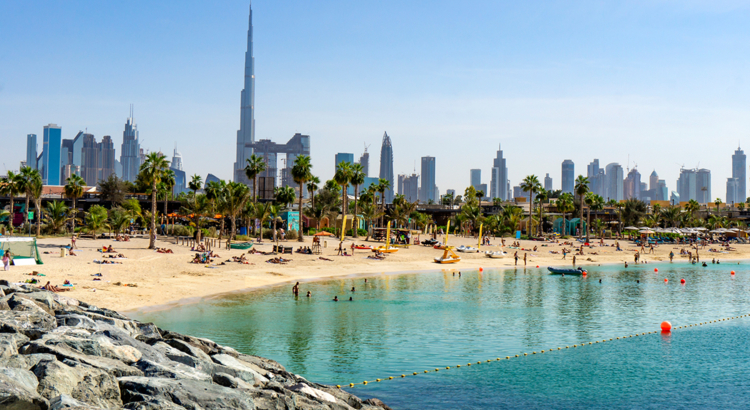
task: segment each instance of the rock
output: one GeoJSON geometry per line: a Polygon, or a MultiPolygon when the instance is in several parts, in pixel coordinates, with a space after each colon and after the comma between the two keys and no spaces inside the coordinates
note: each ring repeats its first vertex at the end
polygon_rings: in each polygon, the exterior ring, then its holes
{"type": "Polygon", "coordinates": [[[12,311],[0,310],[0,333],[21,333],[33,340],[38,338],[56,327],[56,321],[54,317],[45,312],[40,308],[29,301],[26,301],[35,307],[33,309],[21,311],[12,311]]]}
{"type": "Polygon", "coordinates": [[[50,405],[49,410],[61,410],[65,409],[72,410],[105,410],[101,407],[95,407],[79,401],[70,396],[66,395],[60,395],[50,400],[50,405]]]}
{"type": "Polygon", "coordinates": [[[153,377],[186,380],[207,381],[211,381],[212,377],[206,373],[180,363],[169,361],[162,363],[157,363],[143,358],[134,365],[142,371],[145,376],[153,377]]]}
{"type": "Polygon", "coordinates": [[[47,400],[41,396],[33,389],[29,389],[23,384],[10,377],[4,373],[0,372],[0,408],[11,410],[38,410],[47,409],[49,405],[47,400]]]}
{"type": "Polygon", "coordinates": [[[153,398],[148,401],[144,401],[134,402],[129,403],[123,408],[130,410],[185,410],[185,407],[180,406],[162,398],[153,398]]]}
{"type": "Polygon", "coordinates": [[[104,371],[117,377],[128,376],[139,376],[143,374],[141,371],[120,361],[103,357],[87,355],[78,352],[65,345],[47,345],[38,341],[32,341],[21,348],[21,354],[40,353],[46,353],[54,355],[58,360],[63,361],[67,360],[75,362],[79,362],[104,371]]]}
{"type": "Polygon", "coordinates": [[[337,403],[337,399],[332,395],[321,390],[316,389],[308,385],[302,383],[298,383],[298,384],[287,387],[293,391],[304,394],[316,399],[333,403],[337,403]]]}
{"type": "Polygon", "coordinates": [[[378,407],[384,410],[392,410],[392,409],[380,400],[376,398],[372,398],[365,400],[364,403],[371,406],[378,407]]]}
{"type": "Polygon", "coordinates": [[[34,354],[24,355],[19,354],[6,358],[0,359],[0,367],[16,368],[29,370],[41,361],[52,361],[57,360],[55,356],[48,354],[34,354]]]}
{"type": "Polygon", "coordinates": [[[255,390],[253,386],[243,380],[225,373],[215,373],[213,376],[213,382],[219,385],[236,389],[238,388],[248,390],[255,390]]]}
{"type": "Polygon", "coordinates": [[[27,343],[30,339],[24,335],[20,333],[14,333],[4,334],[0,333],[0,358],[8,358],[14,355],[18,354],[18,351],[23,344],[27,343]]]}
{"type": "Polygon", "coordinates": [[[37,391],[39,383],[34,373],[30,371],[25,369],[15,368],[0,368],[0,374],[1,374],[21,385],[25,388],[30,391],[37,391]]]}
{"type": "Polygon", "coordinates": [[[198,359],[211,362],[210,356],[200,349],[182,340],[176,339],[171,339],[166,341],[166,344],[182,352],[198,359]]]}
{"type": "Polygon", "coordinates": [[[191,409],[245,409],[250,410],[256,408],[251,397],[241,390],[236,390],[214,384],[203,383],[195,380],[182,380],[148,377],[120,377],[119,381],[123,402],[127,404],[133,402],[147,402],[153,398],[160,399],[191,409]]]}
{"type": "Polygon", "coordinates": [[[114,344],[118,346],[129,346],[134,348],[140,352],[143,358],[157,362],[161,362],[167,359],[166,357],[156,349],[145,343],[130,336],[130,335],[123,331],[115,329],[100,331],[96,334],[101,334],[105,336],[114,344]]]}
{"type": "Polygon", "coordinates": [[[38,391],[41,395],[49,400],[61,395],[68,395],[90,405],[107,408],[117,408],[122,407],[118,382],[115,377],[101,370],[77,362],[43,361],[38,364],[32,369],[39,381],[38,391]]]}
{"type": "Polygon", "coordinates": [[[269,380],[246,364],[243,363],[239,360],[231,356],[224,354],[217,354],[210,357],[214,362],[234,370],[238,373],[235,376],[255,386],[268,382],[269,380]]]}

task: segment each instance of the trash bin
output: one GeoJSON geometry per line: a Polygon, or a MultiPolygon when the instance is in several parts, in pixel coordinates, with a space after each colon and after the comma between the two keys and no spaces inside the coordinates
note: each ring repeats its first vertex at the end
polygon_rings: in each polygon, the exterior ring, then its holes
{"type": "Polygon", "coordinates": [[[245,227],[240,227],[239,234],[242,235],[246,236],[247,234],[247,228],[245,227]]]}

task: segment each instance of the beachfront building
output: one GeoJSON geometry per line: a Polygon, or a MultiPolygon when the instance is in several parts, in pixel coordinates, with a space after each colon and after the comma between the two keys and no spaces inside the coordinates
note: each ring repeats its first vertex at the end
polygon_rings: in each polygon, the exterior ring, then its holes
{"type": "Polygon", "coordinates": [[[26,161],[26,166],[30,167],[37,170],[37,134],[28,134],[27,137],[26,161]]]}
{"type": "Polygon", "coordinates": [[[510,186],[508,175],[508,170],[506,164],[506,160],[503,156],[503,152],[500,146],[499,147],[494,160],[493,158],[493,166],[491,171],[490,192],[490,198],[499,198],[504,201],[509,200],[510,186]]]}
{"type": "Polygon", "coordinates": [[[562,174],[561,178],[562,184],[562,193],[573,193],[575,184],[575,173],[574,164],[572,160],[567,159],[562,162],[562,174]]]}
{"type": "Polygon", "coordinates": [[[61,128],[55,124],[50,124],[44,127],[43,136],[43,149],[41,159],[41,174],[44,185],[61,185],[60,175],[61,171],[61,161],[60,157],[61,153],[61,128]]]}
{"type": "MultiPolygon", "coordinates": [[[[135,181],[139,172],[141,161],[141,150],[139,142],[139,134],[133,116],[133,106],[131,105],[130,117],[127,118],[123,134],[123,141],[121,145],[121,151],[120,162],[122,166],[122,170],[120,175],[123,180],[131,182],[135,181]]],[[[80,162],[76,164],[80,166],[80,162]]]]}
{"type": "Polygon", "coordinates": [[[623,168],[617,163],[610,163],[605,168],[605,180],[606,196],[602,195],[606,200],[613,199],[617,201],[624,199],[623,192],[623,187],[624,175],[623,168]]]}
{"type": "Polygon", "coordinates": [[[624,199],[641,199],[641,174],[637,170],[637,168],[632,168],[629,172],[623,183],[623,193],[624,199]]]}
{"type": "Polygon", "coordinates": [[[550,173],[547,173],[544,179],[544,189],[547,191],[553,191],[553,181],[549,174],[550,173]]]}
{"type": "Polygon", "coordinates": [[[438,201],[436,185],[435,186],[436,178],[435,173],[436,169],[435,165],[436,165],[435,157],[427,156],[421,158],[421,183],[419,195],[419,199],[421,203],[426,204],[431,200],[435,202],[438,201]]]}
{"type": "Polygon", "coordinates": [[[686,202],[692,199],[702,204],[713,202],[711,194],[711,177],[710,170],[706,169],[687,169],[681,168],[680,175],[677,181],[677,191],[682,202],[686,202]]]}
{"type": "Polygon", "coordinates": [[[385,190],[384,197],[386,203],[392,203],[394,194],[394,187],[393,156],[393,151],[391,139],[387,134],[387,132],[384,132],[381,149],[379,178],[387,180],[390,184],[389,188],[385,190]]]}
{"type": "Polygon", "coordinates": [[[737,185],[734,200],[730,202],[729,195],[729,189],[727,192],[727,196],[726,203],[737,202],[744,202],[747,197],[746,185],[747,177],[747,167],[746,156],[742,150],[739,147],[732,156],[732,178],[737,180],[737,185]]]}
{"type": "Polygon", "coordinates": [[[398,177],[398,193],[403,196],[408,201],[413,202],[419,199],[419,175],[415,174],[410,175],[400,174],[398,177]]]}
{"type": "MultiPolygon", "coordinates": [[[[234,164],[234,181],[244,183],[249,186],[252,181],[249,181],[245,173],[246,161],[254,153],[253,148],[255,141],[254,98],[255,83],[254,70],[253,43],[252,8],[250,6],[249,15],[249,23],[247,35],[247,47],[245,55],[244,82],[244,87],[241,93],[241,104],[240,127],[237,132],[236,141],[236,160],[234,164]]],[[[276,173],[272,175],[276,178],[276,173]]]]}

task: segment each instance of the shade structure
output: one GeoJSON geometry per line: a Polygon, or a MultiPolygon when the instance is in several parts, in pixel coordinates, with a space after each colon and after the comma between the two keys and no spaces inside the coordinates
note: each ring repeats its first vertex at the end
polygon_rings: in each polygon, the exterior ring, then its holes
{"type": "Polygon", "coordinates": [[[334,236],[334,235],[330,233],[325,231],[321,231],[314,234],[314,236],[334,236]]]}
{"type": "Polygon", "coordinates": [[[638,230],[639,228],[633,226],[629,226],[622,229],[626,230],[638,230]]]}

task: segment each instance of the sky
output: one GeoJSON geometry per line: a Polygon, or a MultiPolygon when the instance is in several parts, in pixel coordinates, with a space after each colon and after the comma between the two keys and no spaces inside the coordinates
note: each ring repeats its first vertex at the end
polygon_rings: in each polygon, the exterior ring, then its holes
{"type": "MultiPolygon", "coordinates": [[[[498,146],[503,146],[512,186],[529,174],[550,175],[559,189],[562,160],[574,160],[576,175],[586,173],[586,165],[597,157],[602,167],[611,162],[640,169],[644,181],[654,169],[673,191],[681,166],[712,169],[712,196],[724,198],[726,178],[731,177],[731,157],[738,144],[750,150],[750,3],[737,1],[440,1],[328,1],[256,0],[252,3],[256,84],[255,106],[256,138],[285,142],[296,132],[310,135],[313,173],[325,180],[332,177],[336,152],[360,153],[369,146],[371,176],[377,176],[383,131],[393,138],[395,174],[418,172],[421,156],[435,156],[438,190],[462,190],[469,185],[469,169],[482,168],[482,183],[489,183],[491,165],[498,146]]],[[[132,102],[143,147],[171,154],[176,145],[187,173],[231,178],[239,122],[249,1],[24,1],[0,0],[0,174],[17,168],[25,156],[25,135],[34,132],[41,138],[44,124],[60,124],[64,138],[73,138],[79,130],[114,137],[118,160],[124,124],[132,102]]]]}

